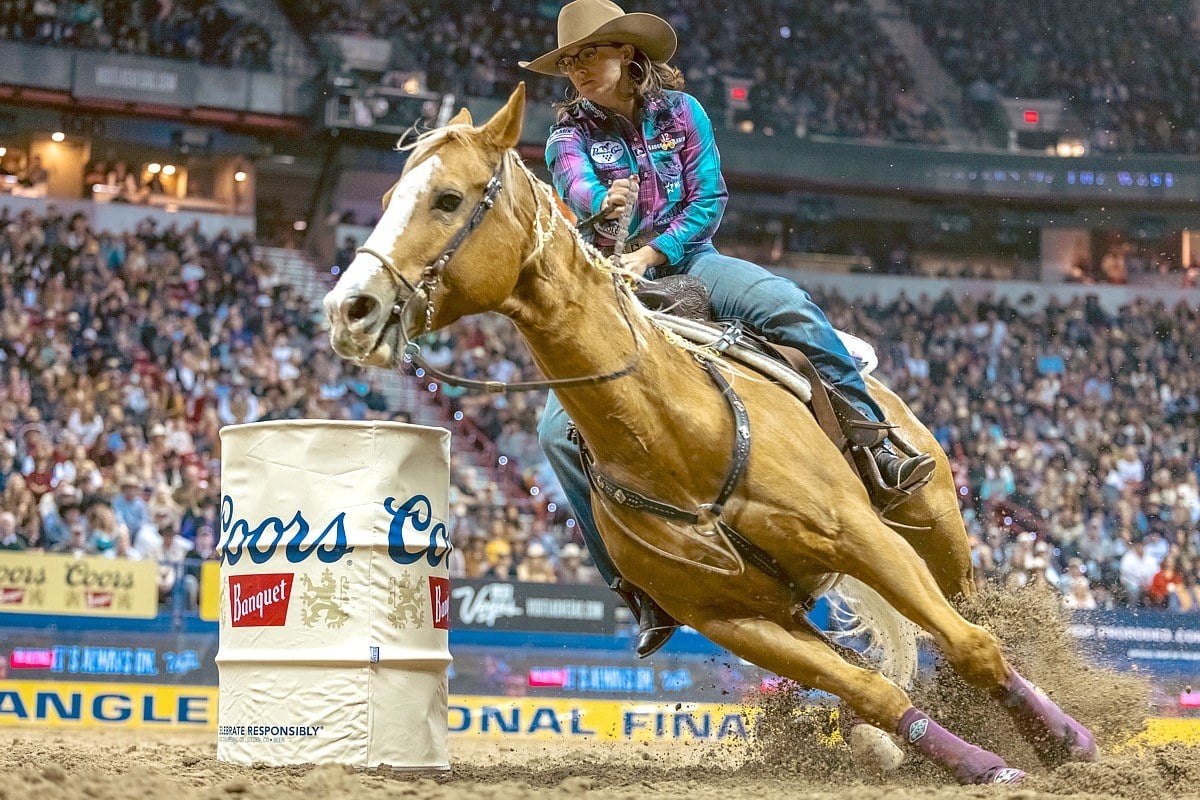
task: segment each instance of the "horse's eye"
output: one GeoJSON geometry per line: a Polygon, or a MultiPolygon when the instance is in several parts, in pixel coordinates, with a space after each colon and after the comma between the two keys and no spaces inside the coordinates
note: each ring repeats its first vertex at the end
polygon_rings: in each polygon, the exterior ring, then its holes
{"type": "Polygon", "coordinates": [[[462,196],[455,192],[448,191],[440,194],[435,200],[434,209],[445,212],[452,212],[457,210],[461,204],[462,200],[462,196]]]}

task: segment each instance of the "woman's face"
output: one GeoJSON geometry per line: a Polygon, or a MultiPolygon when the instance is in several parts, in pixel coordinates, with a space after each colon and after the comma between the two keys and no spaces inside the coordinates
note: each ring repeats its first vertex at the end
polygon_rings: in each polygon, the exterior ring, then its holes
{"type": "Polygon", "coordinates": [[[634,55],[632,46],[600,43],[585,46],[576,51],[564,54],[562,61],[573,62],[562,72],[568,77],[579,94],[591,102],[610,108],[619,106],[623,99],[618,93],[624,74],[623,64],[634,55]]]}

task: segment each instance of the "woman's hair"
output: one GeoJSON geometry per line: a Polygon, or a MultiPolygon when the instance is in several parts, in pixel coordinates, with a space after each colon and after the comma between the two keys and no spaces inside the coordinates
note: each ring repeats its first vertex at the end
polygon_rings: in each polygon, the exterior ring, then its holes
{"type": "MultiPolygon", "coordinates": [[[[639,80],[633,80],[632,69],[629,76],[633,84],[633,97],[642,98],[659,94],[666,90],[681,90],[684,86],[684,77],[680,70],[666,62],[654,62],[636,47],[630,65],[638,64],[643,77],[639,80]]],[[[574,92],[574,96],[555,104],[560,121],[574,112],[585,99],[578,92],[574,92]]]]}

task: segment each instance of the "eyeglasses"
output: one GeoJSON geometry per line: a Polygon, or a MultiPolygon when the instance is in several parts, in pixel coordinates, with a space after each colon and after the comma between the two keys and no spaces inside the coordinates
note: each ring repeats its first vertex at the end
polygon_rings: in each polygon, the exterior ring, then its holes
{"type": "Polygon", "coordinates": [[[557,61],[556,65],[561,74],[567,75],[574,70],[576,66],[587,67],[596,63],[599,57],[599,47],[619,47],[620,45],[613,43],[598,43],[586,46],[578,51],[574,56],[564,56],[557,61]]]}

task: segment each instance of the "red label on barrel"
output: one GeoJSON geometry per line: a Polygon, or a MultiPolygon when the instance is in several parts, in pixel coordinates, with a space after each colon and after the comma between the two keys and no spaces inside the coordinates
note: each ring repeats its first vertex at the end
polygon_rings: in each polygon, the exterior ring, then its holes
{"type": "Polygon", "coordinates": [[[448,578],[436,577],[430,577],[429,579],[434,628],[448,630],[450,623],[450,582],[448,578]]]}
{"type": "Polygon", "coordinates": [[[286,624],[287,615],[294,575],[290,573],[275,574],[254,574],[229,576],[229,605],[233,627],[280,627],[286,624]]]}

